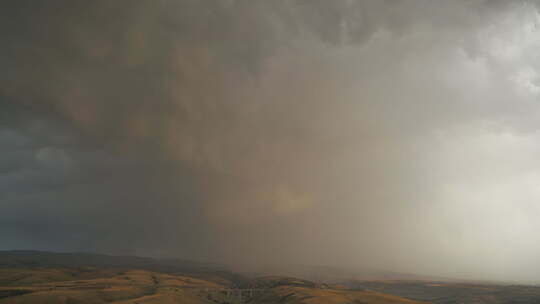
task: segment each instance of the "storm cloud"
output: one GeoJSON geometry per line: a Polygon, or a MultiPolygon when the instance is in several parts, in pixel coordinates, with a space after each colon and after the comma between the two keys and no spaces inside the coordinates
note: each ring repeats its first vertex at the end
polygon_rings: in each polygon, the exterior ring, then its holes
{"type": "Polygon", "coordinates": [[[534,266],[540,264],[539,219],[540,145],[539,14],[536,2],[528,1],[224,1],[16,1],[0,3],[0,152],[0,249],[24,248],[167,256],[217,261],[243,267],[280,263],[365,267],[463,278],[540,281],[534,266]]]}

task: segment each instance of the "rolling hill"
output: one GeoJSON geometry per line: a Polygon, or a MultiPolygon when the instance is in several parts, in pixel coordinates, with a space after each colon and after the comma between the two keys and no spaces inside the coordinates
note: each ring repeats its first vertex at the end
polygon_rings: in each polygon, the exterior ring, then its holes
{"type": "Polygon", "coordinates": [[[32,251],[11,251],[0,253],[0,304],[32,304],[36,303],[83,304],[99,304],[104,303],[127,304],[178,303],[193,304],[212,303],[216,304],[235,303],[282,303],[286,304],[347,303],[421,303],[403,298],[372,291],[349,290],[342,287],[322,284],[296,278],[276,276],[268,277],[250,278],[233,273],[215,265],[177,260],[159,260],[148,258],[71,253],[56,253],[32,251]]]}

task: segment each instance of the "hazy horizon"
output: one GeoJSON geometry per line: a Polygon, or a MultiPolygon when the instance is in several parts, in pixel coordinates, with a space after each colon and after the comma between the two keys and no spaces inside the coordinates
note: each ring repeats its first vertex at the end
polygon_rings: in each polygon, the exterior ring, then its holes
{"type": "Polygon", "coordinates": [[[168,0],[114,1],[53,0],[49,1],[7,0],[0,5],[0,187],[0,250],[24,248],[57,251],[82,251],[215,261],[246,270],[271,265],[321,265],[353,269],[369,267],[391,271],[453,278],[540,283],[540,133],[540,2],[535,1],[323,0],[168,0]]]}

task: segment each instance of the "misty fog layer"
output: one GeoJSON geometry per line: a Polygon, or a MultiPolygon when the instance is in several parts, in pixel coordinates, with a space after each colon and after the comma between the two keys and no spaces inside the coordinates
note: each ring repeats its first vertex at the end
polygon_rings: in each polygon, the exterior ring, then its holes
{"type": "Polygon", "coordinates": [[[217,261],[248,269],[275,264],[327,265],[351,268],[369,267],[404,272],[477,279],[540,281],[540,132],[540,17],[536,1],[326,1],[322,0],[260,1],[249,0],[195,1],[150,0],[136,1],[39,1],[13,0],[0,3],[0,249],[20,248],[166,256],[217,261]]]}

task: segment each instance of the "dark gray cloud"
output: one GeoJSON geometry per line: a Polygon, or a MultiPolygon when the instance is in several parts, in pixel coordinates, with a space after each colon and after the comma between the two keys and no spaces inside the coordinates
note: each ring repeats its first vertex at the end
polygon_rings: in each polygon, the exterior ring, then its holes
{"type": "Polygon", "coordinates": [[[324,264],[355,267],[370,265],[392,270],[480,278],[539,280],[520,263],[536,263],[539,246],[535,246],[537,182],[538,76],[538,12],[535,2],[519,1],[254,1],[19,1],[1,3],[0,33],[3,38],[0,54],[0,234],[4,248],[32,248],[165,255],[217,260],[246,267],[277,262],[324,264]]]}

